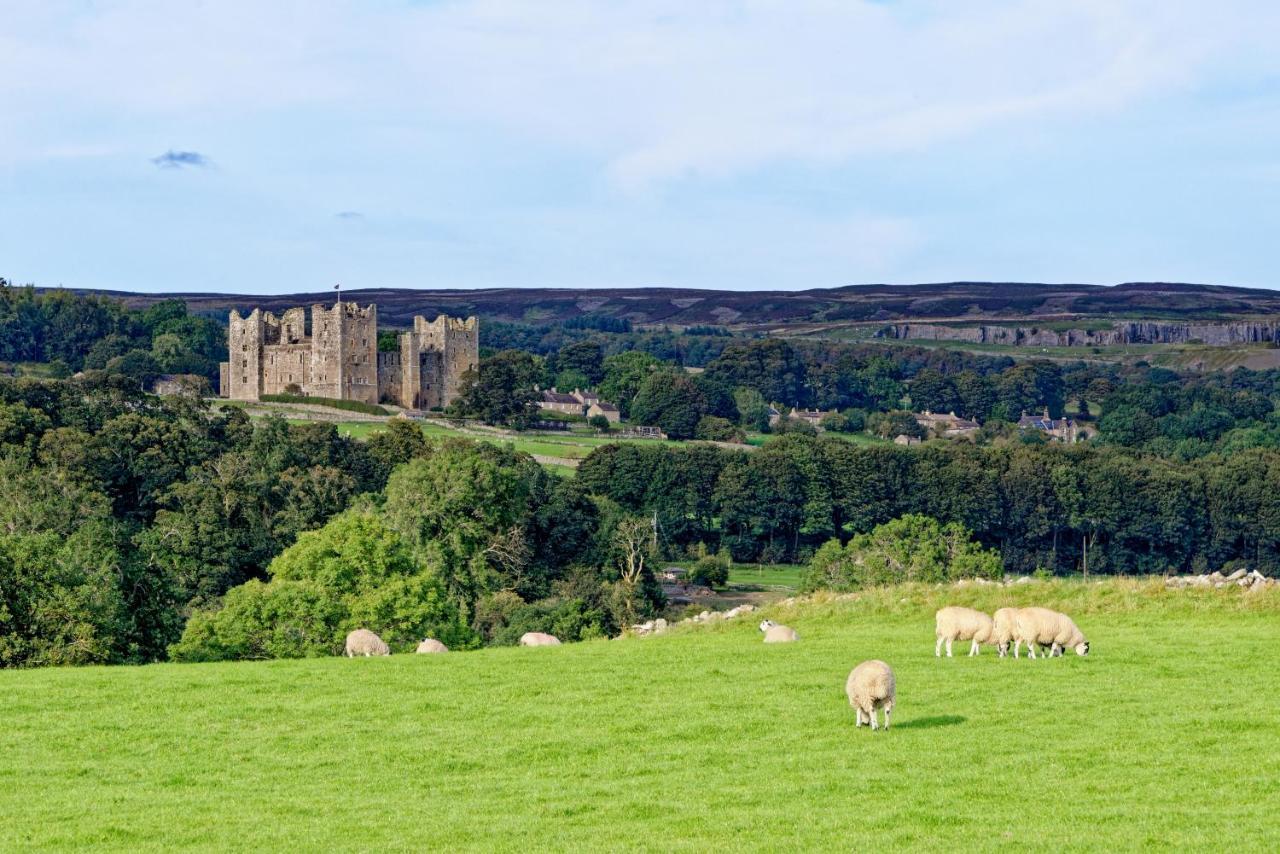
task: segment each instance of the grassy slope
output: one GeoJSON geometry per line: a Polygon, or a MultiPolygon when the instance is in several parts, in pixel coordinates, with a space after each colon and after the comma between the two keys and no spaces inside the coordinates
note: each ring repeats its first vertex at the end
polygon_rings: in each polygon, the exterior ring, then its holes
{"type": "Polygon", "coordinates": [[[803,635],[797,645],[765,647],[751,619],[648,639],[597,642],[549,649],[497,649],[433,657],[0,672],[4,704],[0,729],[0,847],[233,848],[356,850],[724,848],[1130,849],[1150,845],[1274,850],[1280,842],[1274,809],[1280,796],[1280,677],[1272,659],[1280,634],[1280,597],[1224,591],[1148,594],[1129,587],[1034,584],[1008,590],[894,590],[843,601],[775,609],[803,635]],[[1071,608],[1095,645],[1094,655],[1045,661],[933,658],[931,612],[943,598],[986,606],[1032,599],[1071,608]],[[889,734],[855,730],[842,688],[850,667],[870,656],[890,661],[898,675],[899,707],[889,734]]]}

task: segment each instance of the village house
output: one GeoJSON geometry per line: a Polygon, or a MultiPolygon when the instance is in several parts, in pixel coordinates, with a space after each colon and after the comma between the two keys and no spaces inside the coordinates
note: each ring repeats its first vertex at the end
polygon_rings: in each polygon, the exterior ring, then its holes
{"type": "Polygon", "coordinates": [[[815,428],[821,430],[821,423],[822,419],[829,415],[837,414],[835,410],[826,411],[795,408],[791,411],[791,417],[802,421],[809,424],[815,428]]]}
{"type": "Polygon", "coordinates": [[[914,413],[915,421],[930,435],[940,435],[946,437],[954,437],[972,434],[980,429],[980,424],[976,421],[959,417],[954,411],[946,414],[934,413],[926,410],[920,413],[914,413]]]}
{"type": "Polygon", "coordinates": [[[1024,411],[1016,425],[1021,430],[1036,430],[1045,433],[1051,441],[1059,441],[1067,443],[1074,443],[1089,436],[1090,431],[1073,419],[1065,418],[1055,419],[1050,417],[1049,411],[1046,406],[1042,415],[1029,415],[1024,411]]]}
{"type": "Polygon", "coordinates": [[[594,392],[588,390],[586,391],[575,388],[570,394],[585,406],[589,406],[600,401],[599,396],[594,392]]]}
{"type": "Polygon", "coordinates": [[[594,402],[589,405],[586,411],[587,417],[604,416],[612,425],[621,422],[621,416],[618,407],[609,402],[601,401],[597,398],[594,402]]]}
{"type": "Polygon", "coordinates": [[[543,410],[548,410],[570,415],[582,415],[584,410],[583,404],[578,398],[571,394],[558,392],[555,388],[542,391],[542,399],[539,404],[543,410]]]}
{"type": "Polygon", "coordinates": [[[767,410],[768,420],[769,427],[775,427],[781,420],[782,416],[780,411],[772,405],[769,405],[767,410]]]}
{"type": "Polygon", "coordinates": [[[893,439],[895,444],[905,446],[919,445],[922,441],[920,438],[904,434],[900,434],[893,439]]]}

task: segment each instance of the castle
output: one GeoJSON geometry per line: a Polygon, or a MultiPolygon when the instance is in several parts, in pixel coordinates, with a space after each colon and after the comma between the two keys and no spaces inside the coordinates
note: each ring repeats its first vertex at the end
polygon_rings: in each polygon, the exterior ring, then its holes
{"type": "Polygon", "coordinates": [[[278,318],[257,308],[243,319],[235,309],[230,313],[228,337],[229,361],[220,364],[220,393],[229,399],[255,401],[265,395],[291,393],[373,403],[390,402],[413,410],[448,406],[460,392],[464,372],[477,369],[479,358],[479,330],[477,317],[464,319],[441,316],[430,322],[415,316],[412,330],[399,334],[397,351],[379,353],[376,305],[360,308],[357,303],[339,302],[332,306],[312,305],[309,330],[303,307],[289,308],[278,318]]]}

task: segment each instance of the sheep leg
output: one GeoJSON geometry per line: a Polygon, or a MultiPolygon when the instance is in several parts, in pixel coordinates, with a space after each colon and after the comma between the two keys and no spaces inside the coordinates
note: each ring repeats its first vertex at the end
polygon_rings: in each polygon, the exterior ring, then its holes
{"type": "Polygon", "coordinates": [[[941,649],[944,642],[944,638],[940,635],[937,639],[935,647],[935,657],[941,657],[941,649]]]}
{"type": "Polygon", "coordinates": [[[876,731],[878,727],[877,722],[876,709],[874,705],[872,705],[869,715],[871,730],[876,731]]]}
{"type": "Polygon", "coordinates": [[[952,646],[953,642],[951,638],[947,638],[946,643],[947,657],[952,657],[952,646]]]}
{"type": "Polygon", "coordinates": [[[1020,650],[1022,642],[1020,638],[1015,640],[1014,649],[1014,658],[1020,658],[1020,650]]]}
{"type": "Polygon", "coordinates": [[[971,641],[971,646],[969,654],[971,656],[977,655],[979,652],[979,645],[976,639],[971,641]]]}
{"type": "Polygon", "coordinates": [[[861,708],[855,707],[856,722],[855,727],[859,728],[863,725],[862,716],[863,714],[861,708]]]}
{"type": "Polygon", "coordinates": [[[891,706],[884,706],[884,729],[887,731],[889,728],[890,722],[890,718],[891,706]]]}
{"type": "Polygon", "coordinates": [[[1029,658],[1033,660],[1037,658],[1036,651],[1038,645],[1034,642],[1029,642],[1028,645],[1029,654],[1029,658]]]}

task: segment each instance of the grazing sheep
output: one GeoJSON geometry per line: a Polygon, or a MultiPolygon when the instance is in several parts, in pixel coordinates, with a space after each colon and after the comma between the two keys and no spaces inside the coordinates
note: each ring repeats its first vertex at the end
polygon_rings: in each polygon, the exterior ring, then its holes
{"type": "Polygon", "coordinates": [[[426,638],[417,645],[416,652],[420,654],[443,653],[447,653],[448,649],[446,645],[436,639],[430,638],[426,638]]]}
{"type": "Polygon", "coordinates": [[[546,633],[538,632],[527,632],[519,639],[519,645],[528,647],[549,646],[561,645],[561,641],[554,636],[546,633]]]}
{"type": "Polygon", "coordinates": [[[373,656],[386,656],[391,654],[388,645],[375,633],[366,629],[357,629],[348,634],[345,644],[345,653],[348,658],[360,656],[368,657],[373,656]]]}
{"type": "Polygon", "coordinates": [[[935,656],[940,656],[942,647],[945,641],[947,657],[952,657],[952,644],[954,640],[971,640],[970,656],[979,654],[980,644],[993,642],[994,623],[991,617],[984,613],[967,607],[947,606],[936,612],[936,635],[935,656]]]}
{"type": "Polygon", "coordinates": [[[760,623],[759,629],[765,634],[764,639],[764,643],[782,643],[798,641],[799,635],[791,628],[766,619],[760,623]]]}
{"type": "Polygon", "coordinates": [[[1060,655],[1065,648],[1072,647],[1079,656],[1088,655],[1090,645],[1074,622],[1067,615],[1045,608],[1024,608],[1017,612],[1015,627],[1015,657],[1017,657],[1020,645],[1026,642],[1031,659],[1036,658],[1036,645],[1049,647],[1049,656],[1060,655]]]}
{"type": "Polygon", "coordinates": [[[884,708],[884,729],[889,729],[890,715],[896,700],[895,678],[892,670],[885,662],[878,660],[869,660],[861,663],[852,670],[846,682],[846,694],[856,714],[856,726],[861,727],[864,715],[874,732],[877,728],[876,708],[884,708]]]}
{"type": "Polygon", "coordinates": [[[1017,608],[1001,608],[994,613],[993,624],[992,643],[996,644],[1000,657],[1006,656],[1014,639],[1016,624],[1017,608]]]}

